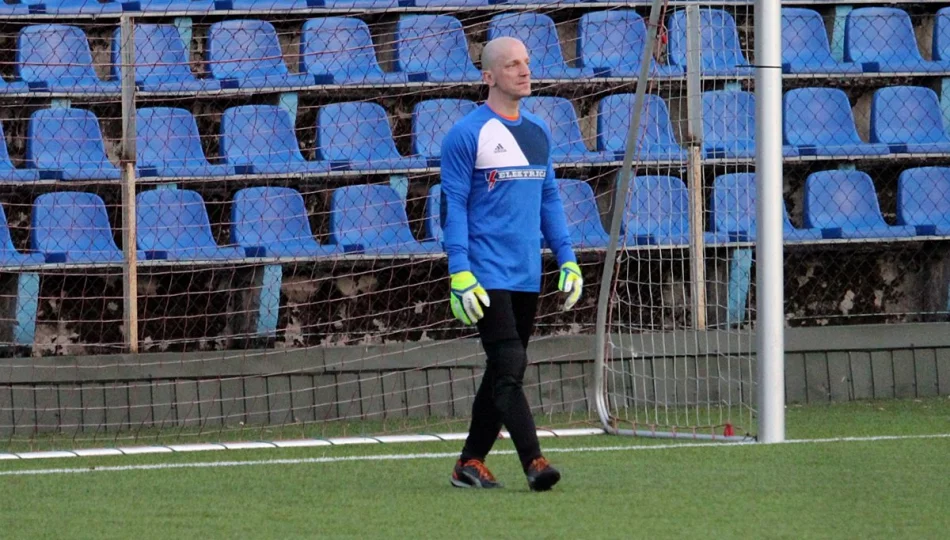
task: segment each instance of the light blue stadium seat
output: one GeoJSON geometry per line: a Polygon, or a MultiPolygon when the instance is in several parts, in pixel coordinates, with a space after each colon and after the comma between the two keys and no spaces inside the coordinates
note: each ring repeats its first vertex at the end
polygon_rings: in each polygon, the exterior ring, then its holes
{"type": "Polygon", "coordinates": [[[489,5],[489,0],[325,0],[325,7],[336,9],[353,9],[357,8],[368,9],[382,9],[404,7],[442,7],[455,6],[478,7],[489,5]]]}
{"type": "MultiPolygon", "coordinates": [[[[699,15],[701,57],[700,61],[701,73],[705,75],[749,75],[754,72],[742,52],[735,20],[728,12],[718,9],[700,8],[699,15]]],[[[671,64],[678,65],[685,70],[687,65],[687,44],[686,11],[681,9],[671,15],[668,22],[669,36],[668,52],[671,64]]]]}
{"type": "Polygon", "coordinates": [[[215,79],[219,80],[223,88],[256,88],[305,86],[314,84],[313,78],[307,74],[291,74],[284,62],[276,31],[271,23],[260,20],[227,20],[213,23],[208,31],[207,46],[208,68],[215,79]]]}
{"type": "Polygon", "coordinates": [[[403,72],[383,72],[377,61],[370,30],[367,24],[360,19],[345,17],[328,17],[308,20],[304,25],[301,40],[300,70],[313,76],[315,81],[330,84],[393,84],[410,82],[410,74],[403,72]]]}
{"type": "Polygon", "coordinates": [[[45,263],[45,256],[41,253],[22,253],[17,250],[13,243],[5,213],[1,205],[0,208],[0,267],[14,267],[26,265],[36,265],[45,263]]]}
{"type": "Polygon", "coordinates": [[[17,45],[17,65],[19,76],[33,87],[44,88],[56,92],[87,93],[120,92],[120,85],[118,81],[103,81],[95,74],[90,48],[85,33],[78,27],[59,24],[41,24],[22,28],[19,33],[17,45]]]}
{"type": "Polygon", "coordinates": [[[47,14],[68,15],[73,15],[80,14],[87,15],[118,14],[123,11],[122,3],[115,1],[100,2],[96,0],[23,0],[22,2],[29,11],[36,14],[43,13],[47,14]]]}
{"type": "Polygon", "coordinates": [[[16,4],[9,4],[3,3],[0,7],[0,15],[8,16],[13,15],[26,15],[30,13],[30,10],[28,5],[22,3],[16,4]]]}
{"type": "Polygon", "coordinates": [[[461,24],[456,18],[445,15],[405,15],[400,17],[395,38],[396,62],[398,70],[409,73],[425,73],[428,81],[448,83],[457,82],[481,82],[481,73],[473,64],[469,55],[467,41],[461,24]]]}
{"type": "MultiPolygon", "coordinates": [[[[42,195],[35,199],[31,223],[31,249],[44,255],[46,262],[53,263],[110,263],[121,262],[124,258],[122,251],[116,245],[105,204],[99,196],[91,193],[73,192],[55,192],[42,195]]],[[[144,258],[144,253],[139,253],[139,258],[144,258]]]]}
{"type": "MultiPolygon", "coordinates": [[[[135,4],[138,4],[138,10],[150,13],[167,13],[171,12],[182,13],[193,13],[197,14],[204,13],[217,9],[215,0],[128,0],[125,2],[126,10],[135,11],[135,4]]],[[[226,9],[228,3],[226,2],[219,7],[226,9]]]]}
{"type": "Polygon", "coordinates": [[[351,170],[390,170],[423,168],[427,166],[425,158],[418,156],[401,156],[396,148],[386,110],[376,103],[364,102],[347,102],[326,105],[320,108],[317,119],[316,134],[316,143],[318,155],[323,159],[335,162],[348,162],[351,170]]]}
{"type": "Polygon", "coordinates": [[[568,230],[573,248],[606,248],[609,241],[609,235],[604,229],[593,190],[587,182],[573,179],[558,179],[557,181],[561,200],[564,208],[568,230]]]}
{"type": "MultiPolygon", "coordinates": [[[[711,203],[711,213],[712,229],[718,232],[728,234],[734,241],[756,241],[756,185],[754,173],[735,173],[718,176],[714,181],[714,194],[711,203]]],[[[796,242],[822,239],[821,229],[798,229],[792,225],[783,201],[783,237],[786,242],[796,242]]]]}
{"type": "Polygon", "coordinates": [[[862,73],[862,68],[859,64],[836,61],[832,55],[825,25],[820,14],[812,9],[796,8],[781,8],[782,30],[782,63],[784,73],[803,74],[862,73]]]}
{"type": "Polygon", "coordinates": [[[143,177],[209,177],[234,175],[234,168],[229,165],[213,165],[208,162],[203,151],[196,121],[188,110],[177,108],[156,107],[152,108],[141,108],[136,111],[136,151],[138,174],[143,177]]]}
{"type": "Polygon", "coordinates": [[[356,185],[335,189],[331,197],[330,230],[330,242],[339,245],[359,245],[368,253],[379,255],[403,255],[440,253],[442,249],[440,243],[432,241],[420,242],[414,238],[410,229],[404,201],[396,191],[388,185],[356,185]]]}
{"type": "Polygon", "coordinates": [[[303,198],[300,193],[293,189],[284,187],[253,187],[239,190],[234,197],[231,216],[231,240],[244,248],[248,256],[267,257],[321,257],[344,253],[340,245],[320,245],[313,236],[303,198]]]}
{"type": "Polygon", "coordinates": [[[807,227],[822,229],[824,237],[834,237],[858,239],[911,237],[916,235],[915,227],[907,225],[890,226],[883,219],[872,180],[866,173],[854,170],[832,170],[812,173],[806,179],[805,190],[804,219],[807,227]]]}
{"type": "Polygon", "coordinates": [[[430,187],[426,201],[425,216],[425,231],[427,240],[433,240],[440,243],[443,241],[444,236],[442,228],[441,215],[441,184],[437,184],[430,187]]]}
{"type": "Polygon", "coordinates": [[[40,109],[31,114],[28,126],[26,153],[27,167],[48,171],[61,180],[111,180],[120,178],[120,170],[109,161],[105,151],[103,139],[96,116],[89,110],[67,108],[40,109]]]}
{"type": "Polygon", "coordinates": [[[936,62],[924,60],[918,48],[913,26],[909,15],[901,9],[884,7],[855,8],[846,16],[844,54],[845,60],[860,64],[865,72],[937,72],[950,71],[950,62],[936,62]]]}
{"type": "MultiPolygon", "coordinates": [[[[143,91],[164,92],[199,92],[220,90],[220,83],[212,79],[197,79],[192,72],[189,63],[188,50],[175,26],[162,24],[137,24],[134,29],[135,81],[138,88],[143,91]]],[[[113,34],[112,53],[112,77],[118,81],[121,77],[121,36],[120,29],[116,29],[113,34]]]]}
{"type": "Polygon", "coordinates": [[[439,166],[443,140],[455,123],[478,107],[474,102],[464,99],[433,99],[419,102],[414,106],[412,118],[412,149],[414,153],[426,158],[428,166],[433,167],[439,166]]]}
{"type": "Polygon", "coordinates": [[[565,62],[556,28],[552,19],[546,15],[531,12],[502,13],[493,17],[489,23],[487,40],[505,36],[517,38],[524,43],[531,59],[530,67],[532,79],[567,79],[590,78],[595,76],[595,69],[587,67],[569,67],[565,62]]]}
{"type": "Polygon", "coordinates": [[[784,112],[783,116],[785,143],[798,149],[799,155],[838,156],[864,156],[888,154],[890,150],[886,144],[878,143],[865,143],[859,137],[848,98],[843,90],[830,88],[801,88],[788,91],[783,98],[784,112]]]}
{"type": "MultiPolygon", "coordinates": [[[[674,137],[672,124],[667,106],[661,97],[651,94],[645,94],[639,129],[639,140],[635,160],[640,161],[685,161],[688,157],[685,149],[679,146],[674,137]]],[[[617,94],[603,98],[598,104],[597,131],[597,144],[599,149],[613,153],[616,160],[622,160],[624,156],[628,133],[632,117],[635,94],[617,94]]]]}
{"type": "Polygon", "coordinates": [[[140,192],[136,197],[137,248],[145,252],[147,259],[179,261],[241,259],[245,257],[244,249],[233,246],[220,247],[214,240],[204,202],[201,196],[195,191],[174,189],[156,189],[140,192]]]}
{"type": "Polygon", "coordinates": [[[588,150],[580,131],[578,119],[573,105],[569,100],[559,97],[544,96],[523,98],[521,102],[523,109],[539,117],[548,127],[552,135],[554,146],[551,150],[552,161],[556,164],[568,164],[606,162],[614,161],[614,152],[597,152],[588,150]]]}
{"type": "Polygon", "coordinates": [[[932,48],[932,57],[934,61],[943,62],[950,62],[950,7],[944,7],[937,11],[934,21],[932,48]]]}
{"type": "MultiPolygon", "coordinates": [[[[576,48],[577,48],[577,65],[592,68],[599,76],[626,77],[634,77],[640,74],[643,47],[647,34],[645,21],[635,10],[617,10],[595,11],[582,15],[578,24],[576,48]]],[[[681,66],[659,64],[651,58],[650,76],[682,76],[684,72],[681,66]]]]}
{"type": "Polygon", "coordinates": [[[19,169],[15,168],[9,156],[7,145],[2,126],[0,123],[0,183],[5,182],[29,182],[41,179],[40,171],[33,169],[19,169]]]}
{"type": "Polygon", "coordinates": [[[302,154],[295,133],[294,121],[286,110],[278,106],[264,105],[248,105],[226,109],[222,116],[220,145],[221,153],[238,174],[317,174],[329,172],[332,164],[324,161],[307,161],[302,154]]]}
{"type": "Polygon", "coordinates": [[[233,10],[256,10],[261,11],[307,9],[310,7],[322,7],[323,2],[316,0],[311,0],[310,5],[307,0],[227,0],[231,3],[233,10]]]}
{"type": "Polygon", "coordinates": [[[897,224],[915,226],[918,235],[934,234],[939,235],[950,235],[950,167],[918,167],[903,171],[898,178],[897,209],[897,224]]]}
{"type": "MultiPolygon", "coordinates": [[[[755,157],[755,99],[753,93],[742,91],[721,90],[703,92],[702,97],[703,149],[705,158],[750,159],[755,157]]],[[[784,145],[782,154],[786,157],[798,156],[798,148],[784,145]]]]}
{"type": "MultiPolygon", "coordinates": [[[[687,188],[680,178],[668,176],[639,176],[634,178],[627,196],[623,227],[624,240],[625,245],[689,245],[689,205],[687,188]]],[[[704,232],[704,239],[706,244],[724,243],[730,240],[727,234],[704,232]]]]}
{"type": "Polygon", "coordinates": [[[950,153],[950,137],[948,137],[943,123],[939,101],[935,92],[929,88],[908,86],[883,87],[874,93],[871,106],[870,138],[872,142],[884,143],[890,146],[892,152],[929,153],[950,153]]]}

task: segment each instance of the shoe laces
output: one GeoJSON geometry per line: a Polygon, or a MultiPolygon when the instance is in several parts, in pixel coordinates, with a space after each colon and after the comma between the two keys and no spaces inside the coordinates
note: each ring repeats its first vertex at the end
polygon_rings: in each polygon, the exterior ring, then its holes
{"type": "Polygon", "coordinates": [[[485,465],[483,461],[475,459],[470,459],[464,463],[462,467],[470,467],[475,469],[478,473],[480,479],[495,482],[495,478],[485,465]]]}
{"type": "Polygon", "coordinates": [[[545,457],[541,456],[542,457],[535,458],[530,464],[529,468],[539,472],[544,470],[550,466],[549,461],[545,457]]]}

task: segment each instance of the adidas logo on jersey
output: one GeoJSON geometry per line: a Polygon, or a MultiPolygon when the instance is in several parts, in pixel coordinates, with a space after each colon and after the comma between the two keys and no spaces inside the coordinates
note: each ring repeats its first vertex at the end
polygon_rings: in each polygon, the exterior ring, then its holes
{"type": "Polygon", "coordinates": [[[494,152],[496,154],[500,153],[504,153],[507,151],[506,150],[500,143],[495,147],[494,152]]]}

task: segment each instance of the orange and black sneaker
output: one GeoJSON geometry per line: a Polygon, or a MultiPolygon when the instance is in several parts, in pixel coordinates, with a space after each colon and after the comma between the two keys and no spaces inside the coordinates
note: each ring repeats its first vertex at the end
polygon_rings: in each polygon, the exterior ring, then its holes
{"type": "Polygon", "coordinates": [[[495,478],[485,465],[482,460],[474,459],[469,459],[464,462],[462,460],[458,460],[454,468],[451,480],[451,484],[456,487],[463,488],[498,488],[503,487],[501,483],[497,482],[495,478]]]}
{"type": "Polygon", "coordinates": [[[532,491],[546,491],[552,488],[560,479],[560,472],[551,465],[545,457],[538,457],[531,462],[526,470],[526,474],[529,487],[532,491]]]}

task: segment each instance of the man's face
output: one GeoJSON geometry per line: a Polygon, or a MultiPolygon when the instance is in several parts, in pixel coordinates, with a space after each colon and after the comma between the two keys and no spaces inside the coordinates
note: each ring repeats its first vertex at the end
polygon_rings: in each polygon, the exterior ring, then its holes
{"type": "Polygon", "coordinates": [[[503,48],[491,69],[484,73],[485,82],[494,89],[514,98],[528,97],[531,93],[531,80],[528,54],[524,46],[519,43],[513,43],[503,48]]]}

